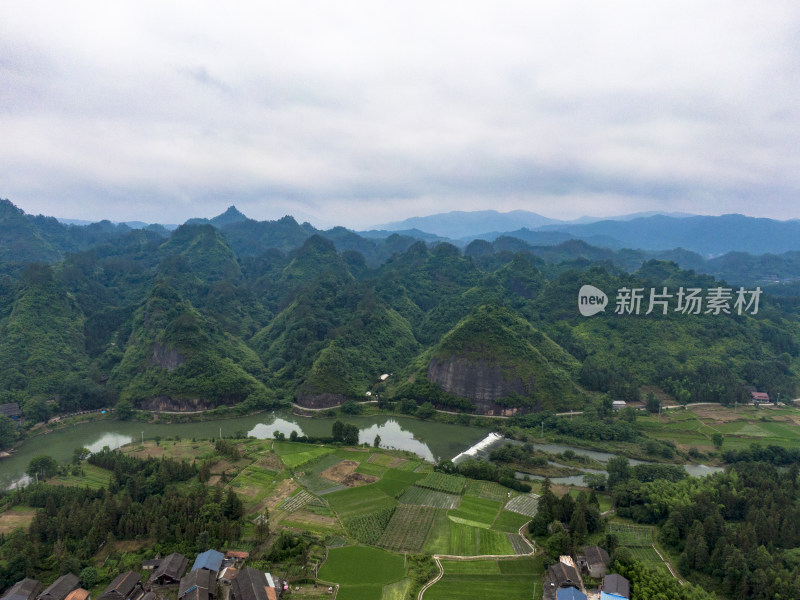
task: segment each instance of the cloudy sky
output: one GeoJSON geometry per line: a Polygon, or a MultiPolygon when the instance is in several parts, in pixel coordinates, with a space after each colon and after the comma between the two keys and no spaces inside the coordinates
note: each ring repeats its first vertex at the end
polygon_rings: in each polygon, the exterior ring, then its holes
{"type": "Polygon", "coordinates": [[[288,213],[322,228],[336,224],[359,228],[413,216],[454,210],[527,209],[556,219],[656,210],[714,214],[734,212],[785,219],[800,217],[800,12],[797,1],[573,1],[295,1],[246,3],[164,2],[0,2],[0,194],[28,212],[80,219],[179,223],[193,216],[212,217],[233,203],[252,219],[276,219],[288,213]]]}

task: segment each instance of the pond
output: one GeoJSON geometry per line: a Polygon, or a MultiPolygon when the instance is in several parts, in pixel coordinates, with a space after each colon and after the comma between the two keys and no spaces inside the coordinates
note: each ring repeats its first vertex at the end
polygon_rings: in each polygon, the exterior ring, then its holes
{"type": "MultiPolygon", "coordinates": [[[[70,460],[76,447],[85,447],[94,453],[105,446],[117,448],[138,439],[151,440],[158,436],[162,438],[179,436],[186,439],[228,437],[239,431],[260,439],[272,438],[276,430],[288,436],[294,429],[299,435],[330,436],[334,419],[305,417],[280,412],[260,414],[225,420],[178,424],[153,424],[104,420],[74,426],[31,438],[24,443],[11,457],[0,459],[0,490],[28,481],[25,471],[32,458],[45,453],[62,463],[70,460]]],[[[410,451],[431,462],[453,457],[485,437],[489,429],[424,421],[407,417],[377,415],[366,417],[338,417],[342,422],[354,424],[359,427],[359,442],[372,444],[377,434],[381,437],[381,447],[410,451]]]]}

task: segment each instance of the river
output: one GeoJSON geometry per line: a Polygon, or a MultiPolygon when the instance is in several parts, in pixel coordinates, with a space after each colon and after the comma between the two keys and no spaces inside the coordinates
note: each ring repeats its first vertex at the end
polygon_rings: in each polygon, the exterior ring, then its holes
{"type": "MultiPolygon", "coordinates": [[[[296,416],[288,412],[259,414],[231,419],[179,424],[155,424],[106,420],[95,421],[58,430],[28,439],[11,457],[0,459],[0,490],[28,480],[24,472],[33,457],[46,453],[62,463],[71,459],[75,448],[84,447],[95,453],[105,446],[116,448],[140,439],[151,440],[158,436],[165,439],[177,436],[185,439],[200,438],[230,437],[238,432],[261,439],[272,438],[277,430],[287,436],[294,430],[300,435],[330,436],[334,419],[296,416]]],[[[372,444],[377,434],[381,436],[381,447],[411,451],[426,460],[434,462],[455,456],[485,437],[489,429],[424,421],[407,417],[377,415],[366,417],[338,417],[342,422],[354,424],[359,427],[359,442],[372,444]]]]}

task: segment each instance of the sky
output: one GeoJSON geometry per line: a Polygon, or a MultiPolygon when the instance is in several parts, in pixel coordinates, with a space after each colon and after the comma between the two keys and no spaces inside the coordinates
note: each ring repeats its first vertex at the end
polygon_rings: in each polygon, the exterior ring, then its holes
{"type": "Polygon", "coordinates": [[[709,214],[740,213],[781,219],[800,218],[800,12],[796,0],[648,1],[405,1],[179,2],[26,2],[0,2],[0,194],[27,212],[73,219],[181,223],[191,217],[214,217],[233,204],[252,219],[265,220],[290,215],[319,227],[338,225],[359,229],[406,218],[456,210],[527,210],[558,219],[657,211],[709,214]]]}

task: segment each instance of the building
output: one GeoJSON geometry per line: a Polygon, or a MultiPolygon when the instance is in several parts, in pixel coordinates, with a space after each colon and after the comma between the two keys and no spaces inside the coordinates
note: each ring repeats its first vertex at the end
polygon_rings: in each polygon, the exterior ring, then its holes
{"type": "Polygon", "coordinates": [[[224,557],[222,553],[212,549],[210,549],[198,555],[191,570],[203,569],[213,571],[217,573],[220,571],[224,557]]]}
{"type": "Polygon", "coordinates": [[[602,548],[598,546],[588,546],[583,548],[583,554],[578,556],[577,561],[582,573],[598,579],[603,577],[606,573],[606,568],[610,561],[608,553],[602,548]]]}
{"type": "Polygon", "coordinates": [[[219,582],[224,585],[230,585],[237,576],[239,572],[238,568],[232,567],[224,567],[220,573],[218,577],[219,582]]]}
{"type": "Polygon", "coordinates": [[[79,588],[72,591],[66,596],[65,600],[91,600],[91,596],[89,591],[83,588],[79,588]]]}
{"type": "Polygon", "coordinates": [[[587,600],[587,595],[573,587],[557,589],[557,600],[587,600]]]}
{"type": "Polygon", "coordinates": [[[99,598],[99,600],[140,600],[144,594],[139,575],[132,571],[129,571],[118,575],[104,591],[99,598]]]}
{"type": "Polygon", "coordinates": [[[266,574],[259,570],[251,567],[249,567],[240,571],[238,575],[233,580],[231,586],[231,600],[274,600],[275,596],[275,592],[274,588],[269,587],[266,574]],[[273,595],[268,594],[268,589],[273,590],[273,595]]]}
{"type": "Polygon", "coordinates": [[[4,415],[12,419],[17,420],[22,419],[22,412],[18,403],[5,403],[0,405],[0,415],[4,415]]]}
{"type": "MultiPolygon", "coordinates": [[[[544,583],[545,591],[554,591],[563,588],[573,587],[579,590],[582,588],[582,580],[574,565],[567,562],[561,561],[548,567],[544,583]]],[[[551,597],[556,596],[552,592],[551,597]]]]}
{"type": "Polygon", "coordinates": [[[38,595],[37,600],[64,600],[71,592],[79,587],[79,578],[72,573],[68,573],[58,578],[46,589],[42,593],[38,595]]]}
{"type": "Polygon", "coordinates": [[[767,393],[755,391],[751,391],[750,395],[754,405],[767,404],[772,401],[767,393]]]}
{"type": "Polygon", "coordinates": [[[217,596],[216,591],[216,587],[217,571],[199,568],[184,576],[180,581],[178,596],[178,600],[215,600],[217,596]]]}
{"type": "Polygon", "coordinates": [[[148,580],[148,584],[163,585],[178,584],[186,571],[188,564],[188,559],[183,555],[179,553],[172,553],[160,561],[159,565],[155,569],[153,573],[148,580]]]}
{"type": "Polygon", "coordinates": [[[630,584],[628,580],[620,575],[616,574],[609,574],[604,577],[602,585],[600,589],[600,600],[630,600],[630,584]]]}
{"type": "Polygon", "coordinates": [[[2,598],[2,600],[34,600],[42,589],[42,584],[36,580],[28,578],[25,578],[10,588],[2,598]]]}
{"type": "Polygon", "coordinates": [[[243,551],[227,551],[225,555],[225,562],[230,563],[237,567],[241,565],[241,563],[249,557],[249,552],[243,551]]]}

